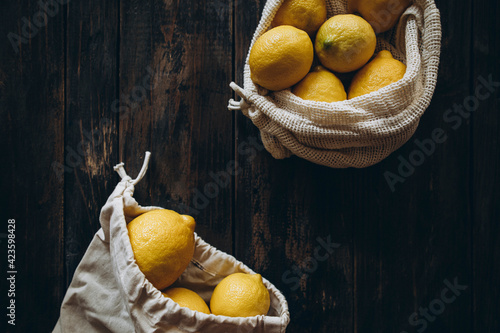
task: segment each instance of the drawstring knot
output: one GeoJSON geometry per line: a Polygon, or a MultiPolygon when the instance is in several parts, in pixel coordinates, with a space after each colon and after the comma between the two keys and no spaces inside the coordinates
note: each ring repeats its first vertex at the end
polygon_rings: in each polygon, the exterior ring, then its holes
{"type": "Polygon", "coordinates": [[[240,101],[236,101],[233,99],[229,99],[228,109],[231,111],[241,110],[245,110],[248,109],[251,105],[250,101],[249,103],[247,95],[249,94],[242,88],[240,87],[235,83],[231,81],[230,86],[238,95],[241,99],[240,101]]]}

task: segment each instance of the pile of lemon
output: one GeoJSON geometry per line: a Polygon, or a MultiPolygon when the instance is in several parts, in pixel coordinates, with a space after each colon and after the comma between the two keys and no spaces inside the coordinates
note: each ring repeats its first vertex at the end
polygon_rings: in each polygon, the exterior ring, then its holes
{"type": "Polygon", "coordinates": [[[259,274],[234,273],[226,277],[215,287],[210,300],[210,309],[204,300],[195,292],[186,288],[172,288],[171,286],[180,276],[188,266],[193,256],[195,248],[195,241],[194,237],[195,221],[191,216],[179,214],[173,210],[160,209],[147,212],[135,218],[127,225],[130,241],[136,262],[140,269],[148,280],[166,297],[170,298],[180,306],[204,313],[234,317],[246,317],[258,315],[266,315],[270,307],[270,295],[259,274]]]}
{"type": "Polygon", "coordinates": [[[396,7],[393,0],[348,0],[349,11],[361,13],[363,17],[352,14],[336,15],[328,19],[325,0],[285,0],[277,12],[271,24],[272,28],[258,38],[250,51],[249,62],[251,78],[253,82],[268,90],[277,91],[290,88],[294,94],[303,99],[324,102],[334,102],[354,98],[377,90],[401,79],[406,71],[406,65],[395,59],[389,51],[381,51],[372,59],[376,46],[376,33],[383,32],[392,28],[401,14],[410,5],[410,0],[399,0],[396,7]],[[343,79],[350,82],[347,94],[342,80],[336,76],[340,73],[355,73],[354,77],[344,74],[343,79]],[[378,14],[383,14],[384,20],[380,20],[378,14]],[[313,66],[314,61],[321,63],[313,66]]]}

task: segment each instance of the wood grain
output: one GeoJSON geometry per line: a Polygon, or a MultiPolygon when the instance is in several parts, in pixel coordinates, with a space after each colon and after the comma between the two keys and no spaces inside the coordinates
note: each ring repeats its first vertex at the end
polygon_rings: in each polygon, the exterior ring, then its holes
{"type": "Polygon", "coordinates": [[[471,285],[470,235],[471,221],[469,206],[470,202],[470,157],[469,132],[466,124],[458,131],[454,131],[443,117],[444,112],[453,106],[451,101],[460,101],[468,94],[470,73],[468,69],[469,55],[454,56],[456,49],[467,50],[470,46],[470,15],[466,14],[471,2],[460,2],[438,1],[437,6],[441,10],[443,27],[442,54],[437,88],[431,103],[421,120],[418,130],[410,141],[379,164],[360,171],[356,187],[359,204],[353,219],[355,226],[356,315],[354,323],[356,332],[396,332],[422,330],[429,332],[457,332],[472,325],[470,288],[441,310],[439,300],[445,287],[444,279],[453,282],[456,276],[460,284],[471,285]],[[424,159],[403,182],[397,184],[394,193],[390,190],[383,176],[386,171],[397,173],[403,159],[408,161],[415,152],[422,150],[416,142],[429,142],[435,129],[442,129],[447,138],[443,143],[429,144],[428,153],[423,155],[424,159]],[[426,318],[424,313],[432,303],[437,309],[426,318]]]}
{"type": "Polygon", "coordinates": [[[227,252],[232,252],[232,226],[231,221],[232,199],[232,184],[231,175],[226,173],[220,180],[217,175],[226,170],[228,162],[232,160],[232,116],[225,108],[231,92],[225,87],[232,74],[232,27],[231,22],[232,6],[224,1],[185,1],[181,3],[155,0],[146,2],[138,1],[121,2],[120,95],[133,95],[133,91],[141,88],[143,78],[151,73],[153,87],[131,110],[130,115],[120,120],[120,155],[125,164],[138,171],[145,150],[151,150],[153,155],[147,179],[138,186],[137,197],[145,204],[157,205],[193,215],[197,222],[197,231],[206,241],[227,252]]]}
{"type": "Polygon", "coordinates": [[[112,110],[114,102],[118,98],[117,71],[118,19],[118,1],[99,2],[69,2],[67,23],[66,84],[65,153],[66,167],[71,168],[65,175],[65,262],[67,271],[66,280],[68,286],[73,274],[95,233],[100,228],[99,217],[100,211],[119,179],[113,170],[113,165],[117,164],[118,129],[117,116],[112,110]]]}
{"type": "MultiPolygon", "coordinates": [[[[473,304],[473,332],[480,332],[485,331],[496,332],[500,331],[500,289],[498,285],[500,274],[500,207],[499,173],[500,163],[500,119],[499,115],[500,103],[499,93],[500,69],[498,58],[500,51],[498,43],[500,36],[500,23],[498,19],[500,12],[500,7],[498,2],[474,1],[473,20],[473,49],[471,65],[473,73],[471,83],[471,96],[477,98],[477,109],[472,112],[472,145],[473,149],[472,160],[472,212],[474,219],[472,239],[473,245],[473,274],[472,278],[473,304]],[[497,84],[487,84],[490,80],[497,84]]],[[[475,101],[471,100],[472,107],[475,101]]]]}
{"type": "Polygon", "coordinates": [[[2,38],[0,50],[0,82],[1,144],[4,155],[0,168],[2,176],[1,206],[2,234],[7,232],[7,219],[16,219],[15,242],[15,294],[16,314],[16,327],[7,324],[7,284],[7,255],[6,238],[2,238],[2,258],[1,262],[2,276],[2,319],[0,323],[0,332],[29,332],[35,327],[41,331],[50,331],[57,320],[59,308],[65,291],[63,257],[63,180],[58,177],[52,168],[53,163],[63,163],[64,135],[64,17],[61,12],[45,21],[37,13],[41,10],[35,1],[17,1],[13,2],[2,2],[0,6],[0,34],[2,38]],[[22,37],[24,42],[14,48],[7,37],[10,32],[22,37]],[[34,25],[34,16],[40,23],[38,29],[34,25]],[[31,33],[26,22],[32,22],[31,33]],[[14,51],[19,46],[18,52],[14,51]]]}

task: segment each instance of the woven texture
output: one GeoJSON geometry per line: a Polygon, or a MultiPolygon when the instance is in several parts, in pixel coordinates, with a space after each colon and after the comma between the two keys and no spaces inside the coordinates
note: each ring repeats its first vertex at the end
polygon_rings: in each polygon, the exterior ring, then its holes
{"type": "MultiPolygon", "coordinates": [[[[134,185],[139,181],[133,181],[124,172],[122,163],[118,171],[123,178],[117,186],[102,209],[100,217],[101,228],[94,237],[76,271],[62,303],[59,319],[52,333],[77,333],[110,332],[122,333],[151,332],[193,333],[198,332],[223,333],[229,332],[284,333],[290,320],[287,302],[281,292],[267,280],[262,279],[270,294],[271,306],[267,315],[244,318],[209,315],[181,307],[170,299],[165,297],[149,282],[136,264],[128,235],[127,224],[136,216],[161,207],[141,207],[133,197],[134,185]]],[[[173,286],[188,288],[196,292],[208,303],[214,288],[225,276],[238,272],[254,274],[252,270],[241,262],[208,244],[195,234],[195,251],[191,262],[173,286]]]]}
{"type": "MultiPolygon", "coordinates": [[[[403,13],[396,27],[385,33],[378,35],[376,52],[388,49],[394,57],[407,65],[406,73],[402,79],[377,91],[346,101],[330,103],[306,101],[292,94],[290,89],[271,93],[251,82],[248,60],[249,51],[244,68],[244,85],[242,89],[232,82],[231,86],[243,100],[236,102],[231,100],[228,107],[233,110],[240,109],[259,128],[264,145],[274,158],[283,159],[294,154],[315,163],[336,168],[356,167],[363,168],[377,163],[404,144],[414,133],[421,117],[431,100],[437,80],[441,40],[441,28],[439,11],[432,0],[417,0],[403,13]]],[[[250,49],[258,38],[269,29],[272,20],[283,0],[267,0],[260,22],[254,34],[250,49]]],[[[327,0],[328,16],[347,13],[347,2],[327,0]]]]}

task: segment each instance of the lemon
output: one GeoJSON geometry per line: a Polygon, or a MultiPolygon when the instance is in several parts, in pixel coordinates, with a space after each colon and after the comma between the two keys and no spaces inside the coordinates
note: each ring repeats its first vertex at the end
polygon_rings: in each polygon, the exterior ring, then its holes
{"type": "Polygon", "coordinates": [[[360,68],[367,63],[374,53],[376,44],[376,37],[373,29],[369,23],[361,17],[350,14],[332,16],[319,28],[315,41],[315,47],[316,53],[322,65],[333,71],[341,73],[351,72],[360,68]]]}
{"type": "Polygon", "coordinates": [[[313,70],[292,89],[292,93],[306,100],[325,102],[331,102],[342,101],[346,99],[346,94],[345,89],[340,79],[322,66],[316,66],[313,70]]]}
{"type": "Polygon", "coordinates": [[[202,312],[210,315],[210,310],[205,302],[198,294],[191,290],[184,288],[171,288],[162,292],[163,296],[167,297],[171,299],[179,305],[179,306],[188,308],[194,311],[202,312]]]}
{"type": "Polygon", "coordinates": [[[132,247],[137,264],[146,277],[157,289],[161,290],[171,285],[182,273],[189,263],[193,255],[195,246],[194,241],[194,236],[195,220],[190,216],[182,215],[170,210],[162,209],[147,212],[133,219],[127,226],[132,247]]]}
{"type": "Polygon", "coordinates": [[[399,80],[403,77],[406,71],[406,66],[401,62],[393,58],[391,52],[384,50],[378,53],[376,57],[359,71],[354,77],[349,88],[348,97],[350,99],[375,91],[399,80]]]}
{"type": "Polygon", "coordinates": [[[234,273],[223,279],[216,287],[213,292],[210,302],[210,307],[213,314],[234,317],[247,317],[259,315],[266,315],[269,310],[270,304],[270,298],[269,293],[263,282],[260,274],[254,274],[234,273]]]}
{"type": "Polygon", "coordinates": [[[285,0],[278,10],[272,22],[272,26],[274,27],[282,25],[290,25],[305,31],[311,35],[318,30],[327,17],[327,12],[325,0],[285,0]]]}
{"type": "Polygon", "coordinates": [[[308,34],[304,31],[288,25],[282,25],[274,28],[266,32],[257,39],[250,52],[249,61],[251,79],[257,84],[269,90],[280,90],[291,87],[303,78],[309,71],[313,61],[314,54],[313,45],[308,34]]]}
{"type": "Polygon", "coordinates": [[[411,0],[348,0],[348,12],[359,12],[371,25],[376,33],[385,32],[394,26],[401,15],[411,3],[411,0]]]}

